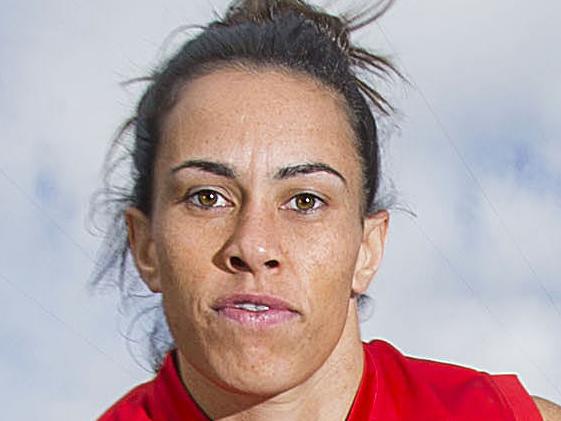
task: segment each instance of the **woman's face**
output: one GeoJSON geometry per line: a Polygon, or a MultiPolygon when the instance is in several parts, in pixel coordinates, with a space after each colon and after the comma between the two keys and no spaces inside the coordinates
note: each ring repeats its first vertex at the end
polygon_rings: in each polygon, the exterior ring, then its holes
{"type": "Polygon", "coordinates": [[[152,290],[162,292],[166,316],[183,361],[211,382],[233,391],[273,394],[303,382],[322,366],[341,340],[349,319],[356,311],[353,292],[364,292],[378,264],[387,218],[363,219],[361,215],[362,186],[361,169],[352,138],[352,132],[339,97],[306,77],[269,70],[250,71],[223,69],[195,79],[185,87],[178,102],[166,119],[155,169],[154,209],[150,219],[143,224],[138,213],[128,213],[129,226],[134,225],[131,241],[139,271],[152,290]]]}

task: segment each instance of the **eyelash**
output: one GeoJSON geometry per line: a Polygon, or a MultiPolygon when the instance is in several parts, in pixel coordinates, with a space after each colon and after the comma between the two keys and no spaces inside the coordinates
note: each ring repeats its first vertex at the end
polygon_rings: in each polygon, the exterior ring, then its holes
{"type": "Polygon", "coordinates": [[[300,193],[295,195],[288,201],[286,205],[282,205],[289,210],[304,214],[309,214],[314,213],[325,206],[326,206],[326,202],[318,196],[312,193],[306,192],[300,193]],[[311,198],[314,202],[314,206],[310,209],[298,209],[295,201],[302,197],[306,197],[311,198]],[[294,206],[290,206],[291,203],[294,203],[294,206]]]}
{"type": "MultiPolygon", "coordinates": [[[[208,210],[212,209],[229,207],[232,203],[227,199],[222,194],[215,190],[206,188],[207,189],[202,189],[189,193],[186,197],[185,201],[194,206],[203,210],[208,210]],[[217,196],[217,201],[223,202],[219,204],[207,205],[202,204],[200,200],[200,195],[204,193],[217,196]]],[[[302,193],[299,193],[291,197],[289,201],[284,204],[281,208],[304,214],[309,214],[314,213],[325,206],[327,202],[315,194],[307,192],[302,193]],[[297,200],[306,197],[313,201],[313,207],[309,209],[298,209],[296,202],[297,200]]]]}
{"type": "Polygon", "coordinates": [[[208,210],[212,209],[229,207],[232,203],[224,197],[224,195],[215,190],[206,188],[192,192],[187,195],[185,200],[190,204],[196,207],[204,210],[208,210]],[[204,193],[217,196],[217,201],[222,202],[219,204],[209,205],[205,205],[200,202],[200,195],[204,193]]]}

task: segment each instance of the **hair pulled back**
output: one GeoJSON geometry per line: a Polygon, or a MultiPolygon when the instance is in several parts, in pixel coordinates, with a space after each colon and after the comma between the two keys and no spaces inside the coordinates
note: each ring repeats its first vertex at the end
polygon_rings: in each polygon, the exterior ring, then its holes
{"type": "Polygon", "coordinates": [[[132,117],[125,122],[111,146],[105,161],[104,185],[95,198],[92,209],[95,215],[103,214],[110,218],[93,275],[94,285],[106,281],[117,285],[121,293],[125,310],[134,301],[134,307],[138,313],[131,324],[149,315],[149,353],[153,369],[158,367],[165,352],[174,346],[162,313],[160,297],[145,290],[131,259],[124,213],[126,207],[135,207],[150,216],[152,207],[154,164],[162,136],[163,121],[178,100],[181,90],[189,81],[226,66],[240,66],[250,68],[272,68],[307,75],[341,95],[355,136],[356,145],[362,168],[363,184],[363,214],[370,214],[379,208],[376,199],[380,182],[380,151],[375,114],[389,114],[393,109],[380,93],[360,77],[361,72],[380,77],[399,73],[387,59],[352,44],[350,40],[350,33],[373,22],[389,8],[393,0],[381,1],[351,17],[331,15],[300,0],[234,0],[223,17],[202,28],[201,32],[183,44],[177,52],[145,78],[137,79],[148,83],[132,117]]]}

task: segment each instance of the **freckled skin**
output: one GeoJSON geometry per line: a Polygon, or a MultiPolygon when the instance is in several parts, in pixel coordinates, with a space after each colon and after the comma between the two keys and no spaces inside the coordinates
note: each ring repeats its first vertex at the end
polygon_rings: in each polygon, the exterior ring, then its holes
{"type": "Polygon", "coordinates": [[[165,121],[163,140],[156,159],[154,211],[143,226],[139,212],[130,209],[128,218],[131,242],[138,268],[151,290],[162,292],[166,316],[179,351],[181,376],[198,403],[213,417],[235,419],[237,413],[269,416],[284,409],[301,416],[341,419],[349,409],[362,372],[362,354],[353,292],[364,292],[379,263],[388,215],[364,219],[361,215],[361,171],[347,118],[338,96],[307,77],[270,70],[221,69],[191,81],[183,90],[180,99],[165,121]],[[289,302],[299,315],[287,323],[256,331],[217,316],[211,305],[219,298],[231,294],[248,292],[272,295],[289,302]],[[321,162],[333,167],[346,179],[346,184],[332,174],[320,172],[283,179],[273,178],[279,168],[309,162],[321,162]],[[197,159],[224,163],[234,169],[237,178],[229,179],[191,167],[170,175],[170,170],[185,161],[197,159]],[[223,206],[201,209],[185,198],[188,193],[205,187],[219,193],[223,206]],[[307,214],[294,209],[294,196],[307,191],[321,198],[317,209],[307,214]],[[231,257],[242,259],[245,268],[232,267],[231,257]],[[274,268],[264,264],[272,259],[279,263],[274,268]]]}

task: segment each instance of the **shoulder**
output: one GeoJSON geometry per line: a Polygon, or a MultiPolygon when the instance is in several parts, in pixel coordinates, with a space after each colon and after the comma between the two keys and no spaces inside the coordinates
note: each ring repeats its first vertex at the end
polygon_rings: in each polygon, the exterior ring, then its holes
{"type": "Polygon", "coordinates": [[[377,381],[384,394],[399,393],[402,407],[406,395],[407,406],[413,414],[421,408],[427,415],[440,414],[441,418],[460,419],[492,419],[541,420],[538,410],[532,399],[515,375],[493,375],[470,368],[454,364],[406,356],[387,342],[377,340],[365,345],[366,357],[375,368],[377,381]]]}
{"type": "Polygon", "coordinates": [[[545,421],[561,421],[561,407],[556,404],[552,402],[536,396],[531,397],[538,408],[544,420],[545,421]]]}
{"type": "Polygon", "coordinates": [[[167,354],[153,379],[134,388],[118,401],[97,420],[100,421],[163,421],[180,419],[197,420],[206,420],[207,418],[198,407],[182,383],[177,371],[175,360],[175,353],[173,350],[167,354]]]}
{"type": "Polygon", "coordinates": [[[394,346],[382,340],[375,340],[365,345],[365,350],[368,358],[372,360],[377,367],[377,371],[383,374],[390,371],[393,376],[398,375],[421,381],[424,385],[431,385],[435,387],[450,388],[456,385],[471,382],[488,381],[489,375],[471,368],[446,362],[432,360],[409,356],[403,354],[394,346]]]}
{"type": "Polygon", "coordinates": [[[149,413],[148,396],[153,382],[151,381],[137,386],[122,397],[117,401],[102,415],[98,419],[98,421],[126,421],[130,420],[141,421],[148,421],[152,419],[149,413]]]}

